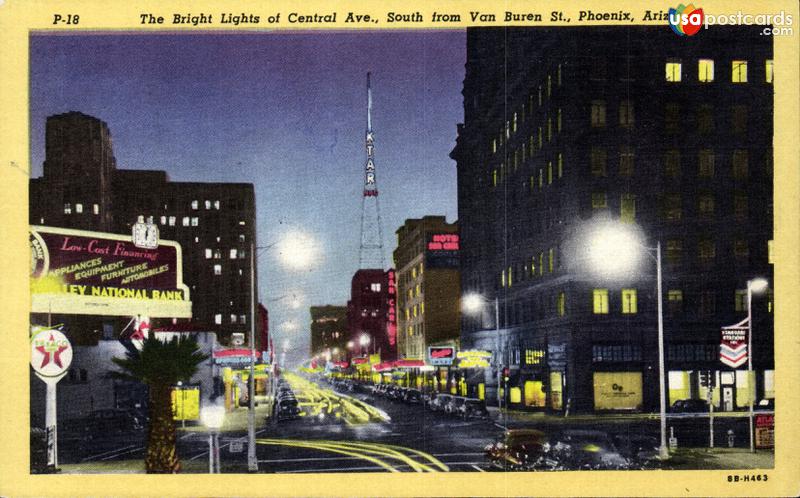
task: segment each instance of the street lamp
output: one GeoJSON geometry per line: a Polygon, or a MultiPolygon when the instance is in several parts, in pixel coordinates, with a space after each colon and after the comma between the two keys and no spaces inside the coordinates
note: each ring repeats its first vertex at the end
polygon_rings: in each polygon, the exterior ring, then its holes
{"type": "Polygon", "coordinates": [[[752,361],[753,357],[752,334],[753,330],[752,323],[752,297],[753,293],[760,293],[765,291],[768,286],[767,280],[763,278],[756,278],[747,281],[747,302],[748,344],[748,364],[749,408],[749,429],[750,449],[751,453],[755,452],[754,439],[754,409],[755,387],[755,379],[753,374],[752,361]]]}
{"type": "Polygon", "coordinates": [[[659,371],[660,432],[659,458],[665,460],[669,458],[666,434],[666,398],[664,348],[661,247],[659,240],[654,247],[648,247],[643,244],[640,232],[632,227],[612,222],[607,222],[596,225],[589,235],[587,247],[589,259],[595,271],[599,271],[610,278],[622,278],[635,275],[636,264],[640,258],[642,251],[655,256],[657,275],[657,308],[658,330],[659,371]]]}
{"type": "Polygon", "coordinates": [[[201,411],[201,421],[209,430],[209,473],[220,473],[219,440],[219,430],[223,424],[225,413],[225,406],[215,405],[204,407],[201,411]]]}
{"type": "MultiPolygon", "coordinates": [[[[496,393],[498,408],[501,408],[501,402],[502,398],[500,394],[501,379],[502,371],[500,347],[500,343],[499,306],[499,299],[495,295],[494,302],[494,306],[495,318],[494,322],[496,334],[495,335],[495,348],[497,356],[497,384],[496,393]]],[[[476,315],[482,312],[483,308],[490,302],[485,297],[477,293],[470,293],[462,297],[462,309],[466,314],[476,315]]]]}
{"type": "Polygon", "coordinates": [[[359,340],[359,344],[362,348],[362,352],[365,347],[367,347],[367,354],[368,352],[368,345],[370,344],[371,340],[370,336],[365,333],[360,336],[359,340]]]}

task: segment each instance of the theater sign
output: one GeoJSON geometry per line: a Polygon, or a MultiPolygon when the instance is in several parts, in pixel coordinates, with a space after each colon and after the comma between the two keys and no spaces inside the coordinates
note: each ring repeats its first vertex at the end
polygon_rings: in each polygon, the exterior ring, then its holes
{"type": "Polygon", "coordinates": [[[40,226],[30,226],[31,268],[31,311],[41,313],[129,316],[140,314],[151,317],[191,318],[191,304],[188,287],[183,283],[181,246],[176,242],[161,240],[152,248],[135,245],[132,236],[40,226]]]}

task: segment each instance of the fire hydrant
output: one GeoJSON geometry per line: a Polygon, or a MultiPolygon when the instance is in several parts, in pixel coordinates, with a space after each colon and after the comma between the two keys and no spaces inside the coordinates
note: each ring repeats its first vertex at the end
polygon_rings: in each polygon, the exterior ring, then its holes
{"type": "Polygon", "coordinates": [[[727,435],[728,447],[732,448],[734,447],[735,437],[734,432],[731,428],[727,431],[727,435]]]}

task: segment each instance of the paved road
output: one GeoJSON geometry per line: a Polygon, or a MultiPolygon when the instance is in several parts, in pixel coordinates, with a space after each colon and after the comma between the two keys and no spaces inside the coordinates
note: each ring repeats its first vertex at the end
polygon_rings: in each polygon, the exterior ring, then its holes
{"type": "MultiPolygon", "coordinates": [[[[658,420],[639,417],[626,419],[598,418],[568,419],[549,417],[515,419],[465,420],[429,411],[422,406],[394,402],[366,393],[333,393],[326,387],[299,381],[293,385],[306,416],[295,420],[273,423],[258,419],[257,452],[260,472],[273,473],[370,472],[409,472],[484,471],[489,469],[482,448],[502,435],[504,422],[511,428],[532,427],[551,435],[568,428],[602,430],[613,436],[636,435],[657,439],[659,432],[658,420]],[[367,417],[361,417],[365,410],[371,414],[367,417]]],[[[144,432],[99,437],[89,442],[60,438],[61,463],[112,462],[116,460],[142,459],[144,452],[144,432]]],[[[708,419],[703,417],[672,417],[668,422],[681,446],[704,447],[708,445],[708,419]]],[[[221,459],[224,471],[246,472],[246,432],[240,430],[222,433],[221,459]]],[[[199,464],[208,460],[208,440],[205,432],[180,432],[178,449],[182,460],[199,464]]],[[[749,445],[746,418],[719,418],[714,422],[717,446],[727,445],[727,430],[734,430],[737,448],[749,445]]]]}

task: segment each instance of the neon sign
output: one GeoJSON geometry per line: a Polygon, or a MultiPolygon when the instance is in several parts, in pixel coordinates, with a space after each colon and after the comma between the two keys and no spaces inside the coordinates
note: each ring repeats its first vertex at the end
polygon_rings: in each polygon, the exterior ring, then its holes
{"type": "Polygon", "coordinates": [[[460,242],[458,234],[433,234],[426,248],[430,251],[438,251],[442,250],[449,251],[455,251],[459,250],[460,242]]]}
{"type": "Polygon", "coordinates": [[[396,303],[396,299],[395,297],[396,293],[395,270],[388,270],[388,282],[387,287],[388,299],[387,297],[388,308],[387,333],[390,345],[393,346],[396,344],[397,328],[396,303]]]}

